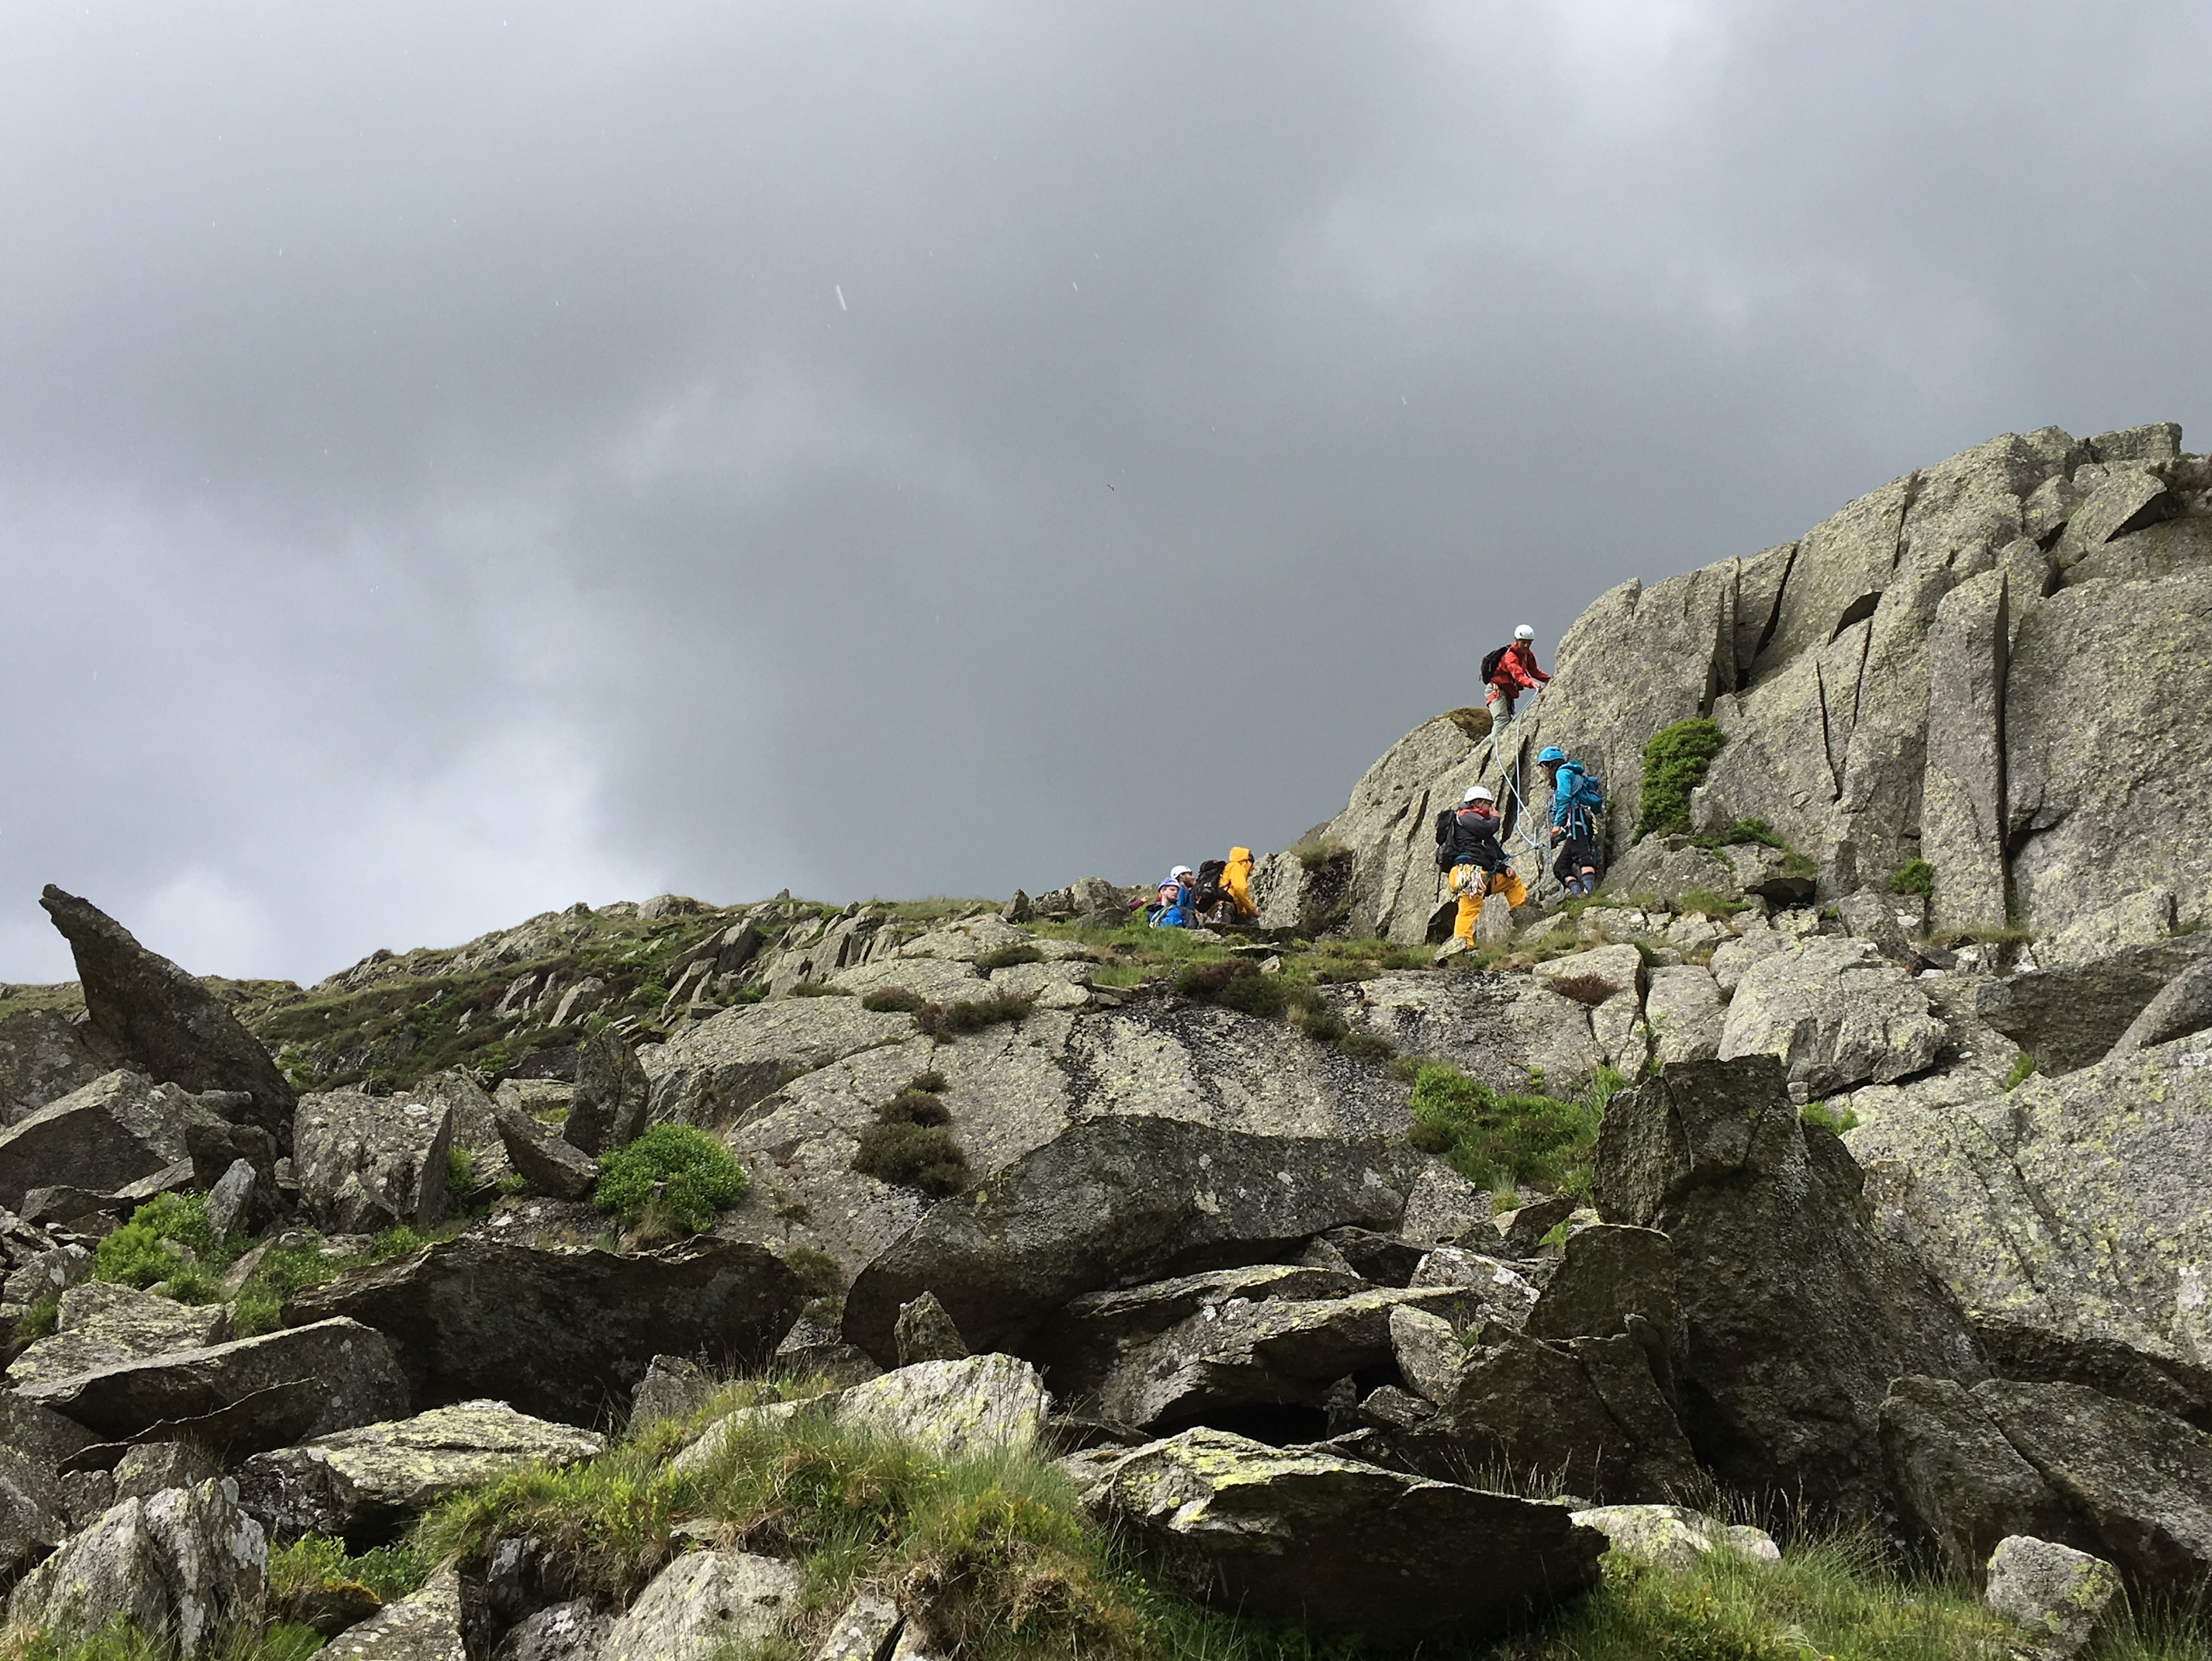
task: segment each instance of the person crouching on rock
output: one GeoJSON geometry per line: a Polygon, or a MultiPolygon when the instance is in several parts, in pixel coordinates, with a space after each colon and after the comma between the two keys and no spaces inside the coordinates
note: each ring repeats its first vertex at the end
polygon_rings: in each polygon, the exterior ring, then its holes
{"type": "Polygon", "coordinates": [[[1475,925],[1485,899],[1492,893],[1504,894],[1513,907],[1526,904],[1525,885],[1509,865],[1498,838],[1500,823],[1492,791],[1480,785],[1468,790],[1458,809],[1446,809],[1438,815],[1436,828],[1437,864],[1447,871],[1450,888],[1458,902],[1455,934],[1466,946],[1473,947],[1475,925]]]}
{"type": "Polygon", "coordinates": [[[1486,659],[1486,706],[1495,733],[1513,718],[1519,691],[1534,689],[1552,677],[1537,665],[1533,643],[1534,632],[1529,624],[1517,626],[1511,643],[1486,659]]]}

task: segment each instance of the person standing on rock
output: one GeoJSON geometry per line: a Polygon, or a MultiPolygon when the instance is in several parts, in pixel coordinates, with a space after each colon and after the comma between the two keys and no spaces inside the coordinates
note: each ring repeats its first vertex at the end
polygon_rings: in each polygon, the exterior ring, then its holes
{"type": "Polygon", "coordinates": [[[1538,666],[1533,646],[1534,633],[1532,626],[1523,623],[1516,627],[1512,643],[1488,655],[1482,666],[1486,686],[1486,707],[1491,717],[1493,733],[1514,718],[1518,693],[1523,689],[1533,690],[1553,678],[1538,666]]]}
{"type": "Polygon", "coordinates": [[[1589,895],[1595,891],[1601,868],[1599,815],[1603,812],[1602,790],[1581,762],[1569,759],[1560,748],[1547,745],[1536,760],[1552,793],[1550,839],[1559,851],[1553,869],[1570,897],[1589,895]]]}
{"type": "Polygon", "coordinates": [[[1470,949],[1484,900],[1492,893],[1504,894],[1514,907],[1526,903],[1525,885],[1511,870],[1498,838],[1500,823],[1492,791],[1478,785],[1468,790],[1458,809],[1446,809],[1438,815],[1436,825],[1437,864],[1447,872],[1450,888],[1458,903],[1454,935],[1470,949]]]}

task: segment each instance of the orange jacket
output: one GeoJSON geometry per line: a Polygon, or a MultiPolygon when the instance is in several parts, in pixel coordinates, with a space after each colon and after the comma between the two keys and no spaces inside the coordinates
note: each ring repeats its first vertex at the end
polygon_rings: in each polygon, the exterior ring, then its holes
{"type": "Polygon", "coordinates": [[[1510,691],[1521,688],[1533,689],[1540,682],[1547,682],[1552,677],[1538,667],[1532,646],[1528,643],[1516,641],[1506,649],[1499,659],[1490,682],[1510,691]]]}

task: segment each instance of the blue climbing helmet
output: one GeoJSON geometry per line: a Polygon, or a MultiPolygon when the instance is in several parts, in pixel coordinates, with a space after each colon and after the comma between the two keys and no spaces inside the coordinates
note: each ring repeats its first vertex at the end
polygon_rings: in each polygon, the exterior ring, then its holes
{"type": "Polygon", "coordinates": [[[1544,747],[1536,759],[1540,765],[1564,761],[1567,759],[1563,750],[1556,745],[1544,747]]]}

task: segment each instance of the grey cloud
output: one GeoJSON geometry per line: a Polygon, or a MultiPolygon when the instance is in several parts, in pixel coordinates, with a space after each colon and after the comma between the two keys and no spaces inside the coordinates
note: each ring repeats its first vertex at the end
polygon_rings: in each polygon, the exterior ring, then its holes
{"type": "Polygon", "coordinates": [[[1781,541],[1881,480],[2005,428],[2181,419],[2203,443],[2205,107],[2188,79],[2212,32],[2198,7],[2148,5],[2124,29],[2074,7],[1613,3],[1575,6],[276,8],[30,15],[0,79],[0,549],[17,637],[0,670],[15,744],[0,834],[0,975],[69,972],[31,900],[45,879],[92,894],[196,966],[313,977],[375,946],[449,941],[547,906],[672,886],[714,896],[1004,892],[1094,870],[1132,880],[1233,840],[1279,846],[1324,814],[1398,732],[1473,693],[1474,658],[1516,621],[1552,640],[1602,587],[1781,541]]]}

